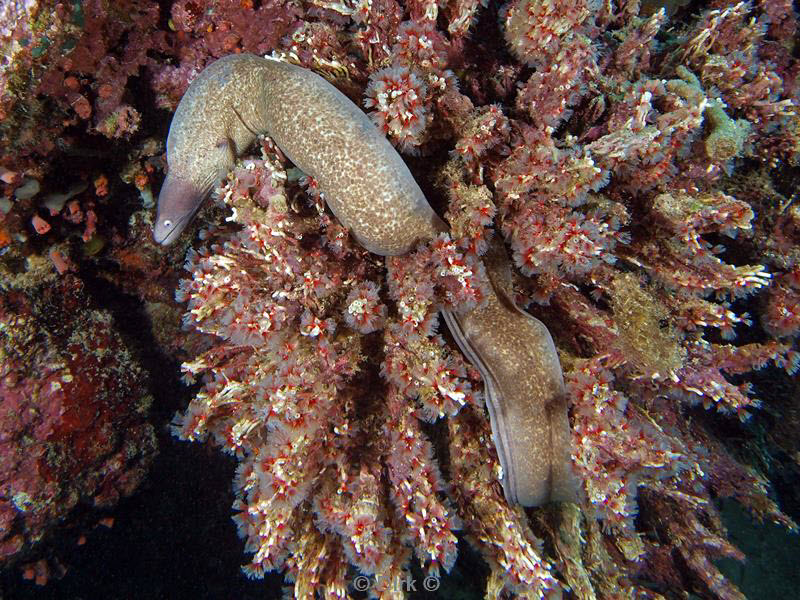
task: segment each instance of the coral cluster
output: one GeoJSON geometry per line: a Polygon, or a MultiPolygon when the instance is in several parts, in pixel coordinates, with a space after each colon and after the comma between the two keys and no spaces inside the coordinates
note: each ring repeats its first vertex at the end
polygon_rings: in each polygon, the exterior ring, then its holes
{"type": "Polygon", "coordinates": [[[17,6],[11,26],[2,38],[9,52],[7,62],[0,67],[0,112],[4,116],[0,132],[5,146],[3,160],[18,163],[25,158],[75,144],[69,135],[62,134],[68,127],[86,123],[89,129],[109,138],[127,137],[137,131],[141,118],[141,107],[137,108],[129,85],[143,66],[154,64],[148,53],[156,49],[166,50],[164,33],[156,30],[159,10],[153,3],[134,0],[113,4],[98,1],[82,2],[62,2],[46,0],[17,6]]]}
{"type": "MultiPolygon", "coordinates": [[[[512,3],[502,11],[504,37],[521,64],[506,63],[499,72],[528,74],[516,91],[479,66],[464,68],[462,86],[483,90],[473,96],[457,91],[454,67],[468,61],[471,54],[412,5],[404,22],[350,15],[356,25],[377,20],[401,38],[389,48],[376,33],[370,54],[359,36],[337,69],[363,84],[364,105],[399,150],[434,157],[433,180],[456,239],[439,239],[410,257],[388,260],[386,273],[362,251],[286,177],[271,153],[238,169],[218,194],[244,229],[227,240],[221,232],[186,264],[193,276],[183,281],[179,299],[189,301],[188,324],[219,337],[219,345],[184,367],[192,377],[204,374],[204,389],[176,425],[183,438],[210,437],[243,460],[237,480],[239,527],[254,558],[247,572],[285,568],[298,596],[317,584],[332,593],[346,582],[347,562],[378,582],[402,576],[413,552],[424,569],[449,569],[454,559],[456,526],[482,550],[492,570],[489,590],[539,595],[558,589],[553,563],[575,587],[565,556],[552,556],[548,566],[519,509],[508,509],[492,487],[497,468],[476,387],[476,375],[437,334],[437,309],[465,310],[480,300],[480,257],[494,218],[520,272],[518,293],[554,330],[567,372],[576,470],[584,481],[586,518],[597,519],[622,553],[613,568],[620,570],[622,594],[635,594],[641,574],[667,584],[688,564],[681,584],[726,598],[739,594],[702,555],[741,557],[725,540],[711,499],[733,495],[760,516],[795,526],[766,495],[764,479],[713,438],[714,419],[691,425],[685,416],[696,403],[747,421],[760,404],[750,386],[735,379],[772,361],[792,374],[797,364],[790,311],[796,293],[791,274],[779,276],[753,252],[726,259],[726,248],[752,236],[756,206],[738,197],[732,173],[743,158],[796,164],[798,148],[784,136],[797,123],[793,61],[775,62],[778,41],[766,35],[770,17],[746,28],[749,4],[708,11],[661,43],[664,12],[644,18],[627,11],[535,1],[512,3]],[[752,65],[742,76],[750,95],[721,85],[712,66],[735,57],[752,65]],[[735,335],[754,325],[751,314],[759,304],[748,299],[770,288],[764,331],[742,344],[735,335]],[[685,512],[672,531],[644,537],[633,520],[643,505],[643,522],[685,512]],[[448,432],[419,426],[445,418],[448,432]],[[447,148],[454,154],[448,162],[434,156],[447,148]],[[447,247],[448,259],[428,259],[447,247]],[[310,564],[309,548],[322,549],[310,564]],[[759,76],[774,83],[759,88],[759,76]]],[[[283,59],[297,60],[303,45],[295,36],[283,59]]],[[[503,61],[499,47],[483,61],[503,61]]],[[[600,589],[608,571],[589,584],[600,589]]]]}
{"type": "MultiPolygon", "coordinates": [[[[267,160],[250,161],[235,171],[222,196],[244,228],[228,240],[192,254],[185,265],[193,277],[182,281],[178,300],[189,300],[186,323],[222,341],[183,367],[190,379],[203,376],[204,388],[174,427],[183,439],[211,438],[241,459],[236,482],[239,529],[254,557],[246,572],[261,576],[267,569],[286,568],[298,591],[319,586],[332,590],[347,586],[348,561],[388,590],[407,575],[411,548],[428,571],[450,570],[455,560],[457,517],[429,442],[419,423],[458,413],[467,404],[481,409],[463,360],[432,333],[438,304],[451,305],[481,295],[477,270],[445,235],[409,259],[394,259],[388,294],[401,312],[390,318],[378,290],[387,282],[379,263],[349,239],[339,226],[309,203],[303,216],[290,209],[284,169],[267,160]],[[388,383],[382,385],[371,370],[376,350],[384,354],[382,369],[388,383]],[[415,272],[436,274],[409,286],[415,272]],[[391,482],[391,501],[386,497],[386,476],[391,482]],[[371,391],[383,387],[387,398],[371,391]],[[236,265],[226,278],[220,272],[236,265]]],[[[504,505],[500,491],[493,489],[483,510],[504,505]]],[[[539,561],[534,548],[523,538],[520,547],[539,561]]],[[[541,584],[533,571],[524,575],[530,585],[541,584]]],[[[553,583],[543,565],[543,581],[553,583]]]]}
{"type": "Polygon", "coordinates": [[[48,259],[34,258],[26,275],[15,275],[3,269],[0,287],[0,485],[0,563],[3,567],[33,561],[31,571],[40,583],[46,581],[51,565],[40,559],[43,544],[52,538],[58,526],[64,523],[78,524],[83,506],[108,509],[133,492],[145,476],[156,450],[154,429],[147,419],[152,397],[147,390],[145,374],[115,329],[108,311],[92,309],[81,281],[73,275],[57,276],[48,259]]]}
{"type": "Polygon", "coordinates": [[[795,391],[800,325],[800,214],[795,203],[800,155],[797,13],[788,0],[684,2],[513,0],[507,3],[466,0],[272,1],[42,2],[4,4],[9,24],[1,29],[0,124],[0,260],[13,271],[31,256],[61,272],[61,286],[75,285],[91,269],[147,305],[163,350],[193,354],[182,369],[201,389],[173,427],[182,439],[207,439],[237,457],[235,520],[251,557],[248,575],[282,569],[298,597],[344,597],[356,573],[370,577],[372,595],[390,596],[415,563],[432,576],[452,569],[461,543],[478,547],[489,566],[488,593],[543,597],[567,588],[577,597],[742,597],[712,562],[718,557],[742,558],[727,537],[714,502],[733,497],[757,517],[796,527],[780,509],[758,454],[780,448],[796,472],[800,448],[774,414],[797,415],[796,400],[777,400],[762,383],[767,378],[795,391]],[[434,209],[448,220],[451,233],[387,262],[363,251],[325,208],[312,180],[302,178],[266,140],[227,177],[187,260],[188,276],[177,263],[189,240],[162,259],[150,242],[146,209],[160,168],[159,149],[134,137],[167,133],[160,108],[174,109],[192,79],[215,58],[235,52],[266,54],[318,71],[359,104],[403,154],[434,209]],[[583,479],[582,505],[525,511],[505,502],[478,374],[456,349],[437,313],[479,306],[487,285],[480,259],[492,240],[503,242],[513,262],[516,300],[549,327],[558,348],[567,384],[575,472],[583,479]],[[186,302],[185,326],[206,336],[200,343],[166,326],[176,309],[163,291],[181,278],[177,301],[186,302]],[[124,144],[126,159],[107,168],[106,137],[124,144]],[[76,165],[77,188],[57,178],[63,164],[76,165]],[[124,198],[125,219],[113,220],[118,198],[124,198]],[[735,447],[730,438],[748,438],[747,449],[735,447]]]}

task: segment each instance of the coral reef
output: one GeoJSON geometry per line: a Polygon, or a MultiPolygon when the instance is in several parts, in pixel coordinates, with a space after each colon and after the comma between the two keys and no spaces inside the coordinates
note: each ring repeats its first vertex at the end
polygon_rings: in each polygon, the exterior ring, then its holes
{"type": "MultiPolygon", "coordinates": [[[[111,315],[106,311],[91,309],[81,280],[70,274],[59,276],[46,258],[34,258],[23,276],[3,270],[0,301],[0,490],[0,563],[4,567],[40,559],[42,547],[60,524],[67,523],[85,506],[108,509],[133,492],[145,476],[155,453],[155,433],[147,417],[152,398],[147,390],[145,374],[113,326],[111,315]]],[[[40,561],[30,568],[39,582],[45,582],[49,572],[48,563],[40,561]]]]}
{"type": "MultiPolygon", "coordinates": [[[[614,3],[525,0],[480,3],[469,0],[338,2],[316,1],[43,2],[7,2],[1,82],[0,261],[16,273],[36,261],[64,297],[49,309],[60,316],[90,271],[145,305],[162,351],[185,358],[184,375],[200,389],[173,426],[182,439],[206,439],[237,458],[235,520],[250,557],[248,575],[283,570],[297,597],[344,597],[357,574],[369,577],[371,595],[388,598],[411,571],[444,576],[466,542],[480,551],[488,566],[487,593],[541,598],[566,589],[580,598],[743,597],[713,563],[718,557],[743,558],[727,538],[717,501],[732,497],[755,517],[795,528],[784,500],[798,500],[790,485],[769,486],[779,461],[789,473],[798,473],[797,337],[800,329],[800,217],[794,204],[800,169],[800,101],[797,14],[788,0],[614,3]],[[362,107],[405,157],[419,185],[451,231],[409,255],[384,261],[364,251],[326,209],[313,180],[302,177],[267,139],[238,164],[200,215],[200,241],[185,236],[167,252],[150,242],[152,187],[160,178],[162,148],[143,139],[166,135],[164,108],[174,109],[192,79],[214,59],[236,52],[267,54],[318,71],[362,107]],[[515,301],[546,324],[554,336],[566,378],[575,470],[583,481],[583,502],[527,511],[507,503],[482,397],[481,376],[457,350],[437,312],[479,306],[484,279],[479,260],[498,241],[513,260],[515,301]],[[178,301],[186,304],[184,324],[196,334],[178,332],[170,292],[180,278],[178,301]],[[110,137],[126,157],[106,165],[110,137]],[[65,165],[77,165],[68,181],[58,178],[65,165]]],[[[29,370],[47,362],[55,378],[64,374],[40,348],[45,336],[58,351],[87,312],[83,309],[52,331],[33,317],[39,299],[9,285],[1,308],[14,336],[24,335],[22,313],[35,334],[4,368],[29,370]]],[[[21,538],[3,537],[24,555],[58,511],[32,499],[45,516],[21,538]]],[[[95,326],[96,344],[74,354],[83,366],[95,347],[122,347],[110,324],[95,326]]],[[[106,497],[90,469],[69,493],[106,497]]],[[[134,407],[108,403],[120,412],[115,426],[143,419],[134,407]]],[[[108,400],[119,392],[101,377],[96,385],[108,400]]],[[[38,385],[43,379],[19,374],[13,385],[38,385]]],[[[46,415],[21,427],[51,426],[46,415]]],[[[15,509],[13,527],[23,527],[25,513],[15,509]]]]}
{"type": "Polygon", "coordinates": [[[131,104],[134,99],[128,83],[139,74],[140,68],[153,62],[148,53],[156,49],[165,49],[165,33],[157,31],[158,6],[150,2],[133,0],[120,3],[109,3],[100,1],[66,2],[43,0],[18,6],[4,38],[9,54],[0,79],[0,110],[3,116],[3,124],[0,130],[5,147],[3,159],[16,161],[54,149],[59,144],[67,148],[71,145],[69,138],[61,135],[67,127],[86,122],[89,130],[114,139],[130,136],[137,131],[141,118],[140,110],[131,104]]]}

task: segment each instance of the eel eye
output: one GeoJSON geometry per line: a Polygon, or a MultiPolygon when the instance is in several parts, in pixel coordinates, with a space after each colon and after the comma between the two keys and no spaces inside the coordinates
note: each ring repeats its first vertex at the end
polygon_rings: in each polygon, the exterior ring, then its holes
{"type": "Polygon", "coordinates": [[[169,219],[165,219],[162,224],[166,228],[171,228],[173,224],[171,220],[169,219]]]}

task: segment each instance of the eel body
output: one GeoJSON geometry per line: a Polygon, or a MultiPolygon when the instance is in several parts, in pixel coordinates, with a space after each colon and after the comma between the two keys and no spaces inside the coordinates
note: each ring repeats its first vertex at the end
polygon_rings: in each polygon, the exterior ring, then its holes
{"type": "Polygon", "coordinates": [[[317,181],[332,211],[359,243],[372,252],[382,255],[395,255],[407,253],[417,242],[434,236],[447,228],[430,206],[401,157],[361,110],[335,87],[313,72],[287,63],[250,55],[229,55],[211,64],[191,84],[173,117],[167,141],[168,174],[160,195],[154,238],[158,243],[169,244],[178,237],[213,186],[231,170],[236,158],[248,148],[259,134],[267,133],[294,164],[317,181]]]}
{"type": "Polygon", "coordinates": [[[526,506],[538,506],[550,501],[577,501],[578,484],[571,467],[571,437],[567,413],[567,398],[561,367],[551,335],[543,323],[517,307],[513,302],[513,290],[510,266],[504,247],[495,240],[484,257],[484,264],[494,294],[489,294],[485,305],[466,312],[441,311],[461,350],[482,375],[494,443],[503,471],[502,485],[507,500],[526,506]]]}
{"type": "MultiPolygon", "coordinates": [[[[154,239],[168,245],[178,237],[215,184],[230,171],[236,160],[261,133],[267,133],[294,164],[316,180],[332,212],[367,250],[384,256],[403,254],[448,228],[429,204],[401,157],[362,111],[328,81],[310,71],[290,64],[251,55],[231,55],[214,62],[194,80],[181,102],[171,124],[167,146],[168,174],[160,193],[154,239]]],[[[511,298],[510,269],[504,249],[494,247],[485,260],[493,291],[486,305],[465,313],[442,312],[459,346],[483,376],[494,441],[503,471],[503,488],[507,499],[530,507],[552,500],[577,500],[577,485],[571,470],[570,437],[562,372],[551,336],[543,324],[515,306],[511,298]]]]}

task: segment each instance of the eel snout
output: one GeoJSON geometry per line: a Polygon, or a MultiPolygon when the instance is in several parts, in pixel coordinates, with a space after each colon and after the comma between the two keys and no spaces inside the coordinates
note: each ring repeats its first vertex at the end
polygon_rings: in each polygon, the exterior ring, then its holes
{"type": "Polygon", "coordinates": [[[201,205],[206,194],[192,182],[169,174],[163,184],[159,196],[157,214],[153,230],[153,237],[156,242],[165,246],[173,243],[181,234],[201,205]]]}

